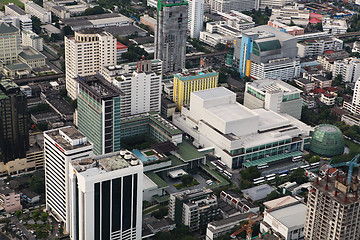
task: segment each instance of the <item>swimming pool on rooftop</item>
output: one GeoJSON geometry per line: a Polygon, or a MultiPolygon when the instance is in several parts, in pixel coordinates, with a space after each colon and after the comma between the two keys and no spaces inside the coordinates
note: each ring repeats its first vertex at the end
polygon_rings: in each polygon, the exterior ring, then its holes
{"type": "Polygon", "coordinates": [[[144,154],[139,150],[138,149],[134,149],[133,151],[132,149],[133,154],[141,160],[141,162],[144,162],[157,160],[157,157],[155,156],[147,156],[144,154]]]}

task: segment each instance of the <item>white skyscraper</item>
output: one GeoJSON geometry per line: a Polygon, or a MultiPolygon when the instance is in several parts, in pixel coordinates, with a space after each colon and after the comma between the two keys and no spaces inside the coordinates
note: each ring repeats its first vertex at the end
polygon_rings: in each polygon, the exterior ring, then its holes
{"type": "Polygon", "coordinates": [[[95,74],[101,71],[101,66],[110,66],[116,64],[116,48],[117,40],[110,34],[102,29],[94,28],[89,29],[83,29],[75,32],[75,37],[65,37],[65,57],[66,79],[66,87],[69,96],[73,99],[77,98],[78,85],[74,78],[80,76],[86,76],[95,74]]]}
{"type": "Polygon", "coordinates": [[[93,158],[81,159],[72,161],[69,172],[71,193],[71,215],[72,217],[70,235],[72,239],[85,240],[91,239],[106,240],[136,240],[141,239],[142,225],[142,200],[143,166],[140,160],[128,151],[120,151],[120,152],[103,155],[93,158]]]}
{"type": "Polygon", "coordinates": [[[353,93],[352,102],[343,101],[343,107],[347,110],[353,114],[358,115],[360,114],[360,77],[355,83],[354,91],[353,93]]]}
{"type": "Polygon", "coordinates": [[[200,35],[200,31],[204,30],[203,29],[204,19],[204,0],[189,0],[188,3],[188,17],[189,15],[188,29],[190,33],[190,37],[192,38],[196,38],[198,39],[200,35]]]}
{"type": "Polygon", "coordinates": [[[119,87],[124,94],[121,98],[121,108],[120,106],[121,117],[126,117],[132,115],[153,111],[160,112],[161,86],[161,75],[158,75],[153,72],[142,72],[134,71],[134,72],[127,74],[122,75],[117,78],[113,80],[113,84],[119,87]]]}
{"type": "Polygon", "coordinates": [[[60,221],[64,222],[66,231],[69,231],[70,219],[70,205],[68,201],[69,197],[68,181],[69,167],[69,162],[76,159],[92,157],[93,153],[92,149],[93,145],[87,141],[86,137],[73,127],[65,127],[59,129],[51,130],[44,132],[44,148],[45,170],[46,205],[46,209],[52,212],[60,221]]]}

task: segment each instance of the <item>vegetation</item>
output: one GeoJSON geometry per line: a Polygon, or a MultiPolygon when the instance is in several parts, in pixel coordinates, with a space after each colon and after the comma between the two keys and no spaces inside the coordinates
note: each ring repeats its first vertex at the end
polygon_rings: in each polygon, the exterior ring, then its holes
{"type": "Polygon", "coordinates": [[[281,194],[275,190],[273,191],[267,195],[265,201],[270,201],[281,197],[285,195],[283,194],[281,194]]]}
{"type": "Polygon", "coordinates": [[[24,9],[24,4],[19,0],[0,0],[0,7],[3,8],[4,8],[4,6],[10,3],[14,3],[17,6],[23,9],[24,9]]]}
{"type": "Polygon", "coordinates": [[[252,187],[253,184],[252,183],[253,179],[260,177],[261,175],[260,171],[254,166],[252,166],[248,168],[240,171],[241,177],[239,184],[239,187],[240,189],[244,189],[252,187]]]}
{"type": "Polygon", "coordinates": [[[311,163],[315,163],[320,161],[320,156],[315,155],[313,156],[309,159],[310,164],[311,163]]]}
{"type": "Polygon", "coordinates": [[[29,114],[42,113],[47,112],[51,110],[51,107],[46,103],[40,103],[38,104],[34,107],[33,107],[28,110],[29,114]]]}
{"type": "Polygon", "coordinates": [[[188,174],[181,176],[181,183],[173,185],[179,190],[180,189],[181,189],[193,186],[201,184],[196,180],[194,179],[192,175],[188,174]]]}
{"type": "Polygon", "coordinates": [[[122,54],[122,58],[132,62],[133,61],[137,61],[144,57],[146,58],[149,54],[142,48],[139,47],[135,45],[128,45],[128,51],[122,54]]]}
{"type": "Polygon", "coordinates": [[[31,178],[29,185],[30,190],[31,190],[39,194],[44,194],[45,192],[45,184],[44,179],[39,177],[35,175],[34,174],[31,178]]]}
{"type": "Polygon", "coordinates": [[[159,210],[152,213],[151,216],[155,217],[156,219],[160,219],[164,218],[167,214],[168,212],[168,208],[165,206],[161,207],[160,206],[159,210]]]}
{"type": "Polygon", "coordinates": [[[269,20],[269,19],[271,15],[271,11],[267,6],[264,11],[260,10],[255,10],[254,8],[251,12],[249,11],[244,11],[243,13],[247,15],[252,17],[255,24],[260,25],[266,25],[269,20]]]}
{"type": "Polygon", "coordinates": [[[32,24],[33,31],[37,34],[40,34],[41,32],[41,22],[39,18],[35,16],[31,16],[32,24]]]}
{"type": "Polygon", "coordinates": [[[92,15],[97,15],[101,14],[108,13],[108,11],[104,10],[104,8],[100,6],[96,6],[92,8],[88,8],[84,11],[83,15],[85,16],[92,15]]]}
{"type": "Polygon", "coordinates": [[[122,141],[122,146],[125,148],[130,150],[135,149],[144,149],[149,148],[152,144],[156,143],[156,140],[151,137],[151,136],[147,134],[143,134],[141,135],[137,135],[132,137],[124,138],[122,141]]]}
{"type": "Polygon", "coordinates": [[[154,237],[155,240],[167,240],[171,239],[182,240],[197,240],[198,238],[194,236],[192,236],[189,232],[189,228],[184,225],[180,225],[173,230],[169,232],[161,232],[157,233],[154,237]]]}
{"type": "Polygon", "coordinates": [[[300,168],[299,168],[295,170],[289,175],[289,180],[290,182],[294,182],[294,181],[298,184],[302,184],[308,182],[308,178],[305,175],[305,170],[300,168]]]}
{"type": "Polygon", "coordinates": [[[196,50],[200,52],[208,53],[211,51],[209,50],[205,47],[206,45],[204,43],[197,39],[191,39],[191,41],[190,42],[193,47],[197,49],[196,50]]]}

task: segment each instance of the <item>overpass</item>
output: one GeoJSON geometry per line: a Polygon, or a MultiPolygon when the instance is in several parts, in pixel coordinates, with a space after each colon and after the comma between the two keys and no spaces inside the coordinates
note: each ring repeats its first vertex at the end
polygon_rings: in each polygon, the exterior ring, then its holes
{"type": "Polygon", "coordinates": [[[50,81],[54,81],[58,79],[59,78],[64,78],[65,76],[65,74],[61,73],[62,74],[57,74],[49,75],[39,76],[26,78],[18,79],[14,79],[14,82],[19,85],[27,85],[29,83],[41,82],[50,81]]]}
{"type": "Polygon", "coordinates": [[[334,35],[338,38],[344,38],[353,37],[360,36],[360,31],[356,32],[349,32],[342,34],[340,34],[334,35]]]}

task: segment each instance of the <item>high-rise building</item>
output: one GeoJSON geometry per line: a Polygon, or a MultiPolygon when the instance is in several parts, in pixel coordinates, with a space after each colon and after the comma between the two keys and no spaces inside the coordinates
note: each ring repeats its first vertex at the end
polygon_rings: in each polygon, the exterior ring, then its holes
{"type": "Polygon", "coordinates": [[[197,40],[200,36],[200,31],[202,31],[204,22],[204,0],[191,0],[187,2],[189,3],[188,7],[188,28],[190,33],[190,37],[193,38],[197,38],[197,40]]]}
{"type": "Polygon", "coordinates": [[[190,96],[191,92],[209,89],[217,87],[218,83],[218,73],[212,70],[208,69],[192,69],[188,70],[184,69],[182,73],[174,74],[173,102],[176,102],[179,109],[184,105],[190,104],[190,96]]]}
{"type": "Polygon", "coordinates": [[[326,177],[321,180],[317,180],[313,182],[308,193],[307,208],[307,212],[304,230],[305,239],[310,240],[356,240],[360,239],[360,199],[358,198],[359,184],[357,178],[353,177],[350,185],[346,184],[347,177],[339,175],[341,176],[326,177]]]}
{"type": "Polygon", "coordinates": [[[29,148],[29,139],[27,115],[27,98],[20,89],[19,86],[9,79],[4,79],[0,81],[0,161],[7,162],[13,160],[16,158],[22,158],[26,157],[26,152],[29,148]]]}
{"type": "Polygon", "coordinates": [[[244,106],[250,108],[250,109],[263,108],[279,113],[286,113],[298,119],[302,118],[301,117],[302,107],[302,99],[300,95],[302,91],[295,87],[283,81],[279,80],[261,79],[263,80],[255,80],[255,81],[246,83],[245,91],[244,96],[244,106]]]}
{"type": "Polygon", "coordinates": [[[74,239],[82,240],[93,239],[106,240],[110,239],[123,240],[136,240],[141,239],[142,227],[143,167],[141,161],[128,151],[120,151],[120,153],[112,153],[91,158],[85,158],[72,161],[70,166],[69,187],[71,195],[71,219],[70,236],[74,239]]]}
{"type": "Polygon", "coordinates": [[[263,79],[267,78],[272,79],[288,80],[299,76],[300,72],[300,61],[298,56],[297,39],[289,34],[280,31],[273,27],[267,25],[263,25],[243,31],[242,39],[236,39],[234,42],[234,66],[238,68],[241,76],[247,76],[256,79],[263,79]]]}
{"type": "Polygon", "coordinates": [[[78,88],[78,84],[75,79],[79,76],[86,76],[96,74],[97,72],[101,72],[102,66],[110,66],[116,64],[116,49],[117,41],[110,33],[98,28],[93,28],[89,29],[84,29],[76,31],[74,37],[65,37],[65,57],[66,79],[66,87],[69,96],[73,99],[77,99],[78,88]]]}
{"type": "Polygon", "coordinates": [[[258,10],[260,5],[260,0],[241,0],[243,1],[237,0],[209,0],[210,8],[211,12],[214,13],[220,12],[225,13],[229,12],[233,10],[242,12],[243,11],[250,11],[254,9],[258,10]]]}
{"type": "Polygon", "coordinates": [[[344,101],[343,103],[343,107],[347,110],[351,112],[351,113],[355,115],[359,115],[360,113],[360,79],[358,79],[355,83],[355,85],[352,100],[351,102],[344,101]]]}
{"type": "Polygon", "coordinates": [[[88,142],[86,137],[73,127],[65,127],[59,129],[51,130],[44,132],[44,146],[45,168],[45,178],[46,200],[46,209],[50,211],[55,215],[57,219],[65,223],[65,229],[68,233],[70,230],[70,223],[71,219],[69,197],[70,192],[68,188],[69,184],[68,178],[69,172],[69,165],[72,160],[91,157],[94,155],[92,151],[93,145],[89,142],[88,142]]]}
{"type": "Polygon", "coordinates": [[[2,23],[0,23],[0,61],[1,61],[5,64],[11,64],[17,61],[18,57],[18,56],[22,50],[21,45],[21,43],[20,30],[10,24],[2,23]]]}
{"type": "Polygon", "coordinates": [[[342,81],[345,82],[353,82],[357,81],[360,76],[360,61],[358,58],[352,57],[348,57],[350,58],[346,58],[339,60],[335,61],[333,65],[333,69],[332,74],[333,74],[333,78],[335,78],[339,75],[343,76],[342,77],[342,81]]]}
{"type": "Polygon", "coordinates": [[[121,75],[114,80],[113,84],[118,87],[123,93],[121,100],[120,114],[122,118],[133,115],[138,114],[154,111],[160,113],[161,86],[161,75],[158,75],[153,72],[144,72],[134,71],[134,72],[126,74],[121,75]]]}
{"type": "Polygon", "coordinates": [[[219,214],[217,199],[212,190],[203,188],[204,189],[199,189],[187,190],[180,192],[174,193],[170,195],[169,204],[169,217],[178,224],[183,224],[189,227],[190,231],[195,231],[206,226],[210,222],[214,220],[219,214]]]}
{"type": "Polygon", "coordinates": [[[80,77],[74,80],[79,83],[78,104],[78,129],[94,144],[94,154],[99,155],[120,150],[120,96],[124,94],[119,89],[104,79],[99,75],[91,75],[93,76],[80,77]]]}
{"type": "Polygon", "coordinates": [[[188,3],[184,0],[180,0],[172,1],[164,0],[162,1],[158,1],[157,16],[157,22],[155,34],[155,59],[159,59],[163,61],[163,70],[165,73],[179,70],[185,68],[186,44],[186,37],[188,22],[188,3]]]}

